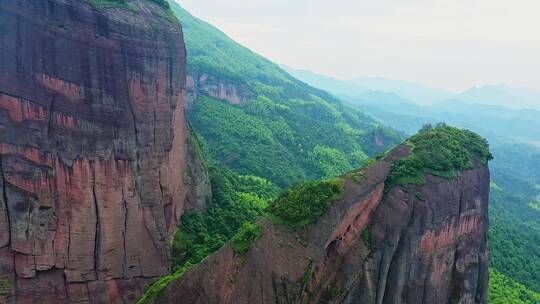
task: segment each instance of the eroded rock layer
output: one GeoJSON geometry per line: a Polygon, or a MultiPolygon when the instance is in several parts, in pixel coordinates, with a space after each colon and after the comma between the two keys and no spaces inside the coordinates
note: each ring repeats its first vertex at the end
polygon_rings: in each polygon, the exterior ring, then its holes
{"type": "Polygon", "coordinates": [[[408,145],[401,145],[383,159],[361,171],[344,176],[345,192],[343,199],[334,203],[317,223],[297,231],[283,225],[276,225],[267,220],[262,221],[262,237],[254,243],[245,255],[235,254],[231,246],[226,246],[202,263],[171,283],[155,302],[160,304],[175,303],[371,303],[384,304],[487,303],[488,253],[487,249],[489,172],[487,165],[479,164],[473,169],[463,171],[453,180],[427,175],[424,186],[395,186],[388,189],[385,182],[394,162],[410,153],[408,145]]]}
{"type": "Polygon", "coordinates": [[[0,303],[129,303],[135,301],[150,280],[169,271],[169,240],[184,209],[202,207],[208,186],[200,162],[187,146],[189,134],[184,115],[183,104],[186,52],[179,23],[167,17],[167,11],[150,1],[134,0],[111,9],[99,4],[106,1],[53,0],[0,0],[0,286],[0,303]]]}

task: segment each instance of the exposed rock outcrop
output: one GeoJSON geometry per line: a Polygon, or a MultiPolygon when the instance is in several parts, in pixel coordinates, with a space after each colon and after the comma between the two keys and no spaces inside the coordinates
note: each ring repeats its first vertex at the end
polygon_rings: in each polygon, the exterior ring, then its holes
{"type": "Polygon", "coordinates": [[[198,72],[192,71],[187,77],[187,83],[186,88],[189,93],[195,97],[200,94],[227,101],[232,104],[239,104],[255,98],[255,94],[251,92],[247,86],[238,81],[222,78],[207,74],[199,74],[198,72]]]}
{"type": "Polygon", "coordinates": [[[453,303],[487,303],[488,255],[487,242],[488,220],[489,168],[479,163],[473,168],[459,172],[454,179],[446,179],[427,174],[424,186],[388,186],[388,175],[395,162],[411,154],[409,146],[401,145],[393,150],[383,159],[359,172],[354,172],[343,177],[345,190],[343,199],[333,203],[327,212],[314,224],[299,230],[293,230],[287,226],[274,224],[268,220],[261,220],[263,236],[253,244],[245,255],[235,254],[231,246],[226,246],[199,265],[169,284],[155,303],[397,303],[453,303]]]}
{"type": "Polygon", "coordinates": [[[210,188],[201,161],[188,145],[189,137],[183,106],[186,55],[181,28],[165,9],[151,1],[132,0],[125,4],[109,1],[116,8],[105,7],[108,1],[51,0],[0,0],[0,291],[0,303],[129,303],[135,301],[150,280],[169,272],[169,241],[184,210],[203,207],[210,188]]]}

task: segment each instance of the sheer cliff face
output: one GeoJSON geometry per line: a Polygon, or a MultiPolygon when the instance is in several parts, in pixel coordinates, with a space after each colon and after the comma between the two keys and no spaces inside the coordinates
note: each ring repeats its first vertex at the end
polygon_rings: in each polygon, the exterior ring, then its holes
{"type": "Polygon", "coordinates": [[[345,196],[341,201],[335,202],[323,217],[315,224],[296,232],[285,226],[275,225],[266,220],[262,224],[263,236],[253,244],[245,256],[236,255],[228,245],[170,285],[156,302],[161,303],[393,303],[463,303],[486,303],[488,264],[487,238],[488,220],[489,169],[483,165],[460,173],[456,179],[449,180],[427,175],[425,186],[397,186],[385,190],[385,181],[394,161],[409,154],[409,148],[404,145],[393,150],[386,158],[354,175],[361,178],[345,178],[345,196]]]}
{"type": "Polygon", "coordinates": [[[196,159],[186,160],[190,154],[186,144],[188,135],[183,108],[186,54],[180,24],[165,19],[167,12],[150,1],[132,0],[128,9],[97,8],[81,0],[50,0],[46,1],[12,0],[0,2],[0,281],[0,303],[58,303],[71,302],[116,303],[133,302],[151,279],[166,273],[169,269],[168,242],[183,211],[187,208],[200,207],[207,186],[196,159]]]}

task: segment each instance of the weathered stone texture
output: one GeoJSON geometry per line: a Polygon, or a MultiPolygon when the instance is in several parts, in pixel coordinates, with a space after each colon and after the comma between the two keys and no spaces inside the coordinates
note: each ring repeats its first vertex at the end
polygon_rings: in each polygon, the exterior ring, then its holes
{"type": "Polygon", "coordinates": [[[202,163],[187,152],[188,135],[183,106],[186,53],[181,29],[178,23],[167,20],[165,11],[150,1],[130,0],[130,9],[114,9],[92,6],[89,1],[71,0],[10,0],[0,2],[0,303],[129,303],[135,301],[148,282],[169,271],[169,241],[184,210],[203,206],[209,187],[203,169],[187,167],[187,163],[200,167],[202,163]],[[188,183],[184,179],[191,171],[197,175],[188,183]]]}

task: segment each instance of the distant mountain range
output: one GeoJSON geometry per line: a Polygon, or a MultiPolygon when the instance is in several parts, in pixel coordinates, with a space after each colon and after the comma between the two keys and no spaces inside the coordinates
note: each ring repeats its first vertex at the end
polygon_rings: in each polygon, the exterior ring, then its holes
{"type": "MultiPolygon", "coordinates": [[[[540,110],[540,92],[528,89],[514,88],[504,84],[488,85],[478,87],[474,87],[461,93],[453,93],[440,89],[431,87],[420,83],[408,82],[377,77],[362,77],[349,80],[340,80],[312,72],[308,70],[301,70],[283,66],[285,70],[295,77],[311,85],[331,92],[342,97],[347,96],[347,99],[363,99],[374,94],[373,91],[381,97],[383,93],[389,94],[393,94],[396,100],[403,99],[407,99],[419,105],[430,105],[447,100],[460,100],[470,103],[474,103],[486,105],[495,105],[513,109],[520,109],[531,108],[540,110]]],[[[387,95],[385,99],[392,99],[392,96],[387,95]]]]}
{"type": "Polygon", "coordinates": [[[531,108],[540,109],[540,92],[527,89],[514,88],[503,84],[498,84],[496,85],[487,85],[479,87],[474,87],[456,96],[459,99],[466,101],[483,104],[504,106],[509,108],[516,109],[531,108]]]}

